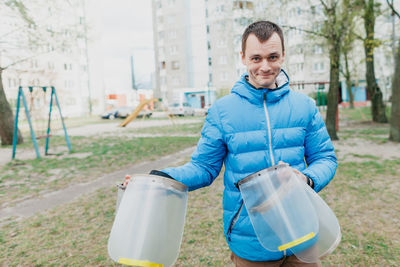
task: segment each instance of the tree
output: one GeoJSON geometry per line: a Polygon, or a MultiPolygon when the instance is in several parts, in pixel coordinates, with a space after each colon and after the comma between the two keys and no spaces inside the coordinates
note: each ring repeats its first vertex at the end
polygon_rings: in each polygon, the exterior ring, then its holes
{"type": "MultiPolygon", "coordinates": [[[[2,145],[8,145],[12,144],[14,125],[14,116],[10,104],[7,99],[4,89],[3,78],[4,71],[34,58],[62,49],[73,46],[78,38],[82,35],[76,23],[69,21],[65,23],[59,15],[66,10],[71,10],[75,8],[72,3],[75,1],[66,1],[64,2],[59,0],[53,1],[48,0],[24,2],[20,0],[8,0],[0,2],[0,16],[9,22],[10,27],[7,27],[8,32],[1,33],[0,38],[0,136],[2,145]]],[[[24,141],[18,129],[18,144],[24,141]]]]}
{"type": "Polygon", "coordinates": [[[355,4],[350,0],[330,0],[328,1],[320,0],[323,7],[324,13],[326,18],[324,22],[322,31],[324,34],[329,48],[330,68],[330,82],[327,102],[326,125],[329,134],[332,140],[338,140],[336,129],[338,106],[338,100],[340,83],[339,79],[340,61],[340,56],[342,51],[343,33],[349,31],[349,17],[353,15],[352,10],[355,4]]]}
{"type": "Polygon", "coordinates": [[[379,5],[373,0],[361,0],[362,5],[364,6],[362,17],[364,21],[365,34],[365,38],[363,38],[365,55],[366,59],[366,72],[367,90],[371,98],[371,108],[372,118],[374,122],[384,123],[388,122],[385,112],[385,106],[383,100],[383,96],[382,92],[378,86],[376,81],[374,65],[374,49],[382,43],[374,37],[375,29],[375,22],[376,18],[379,14],[379,5]]]}
{"type": "MultiPolygon", "coordinates": [[[[354,42],[356,38],[354,32],[355,24],[355,20],[358,9],[356,5],[348,11],[352,13],[347,16],[347,21],[344,21],[344,24],[347,25],[346,30],[343,34],[342,50],[344,62],[344,67],[341,68],[341,72],[345,79],[346,83],[347,92],[349,97],[350,108],[353,109],[354,107],[354,98],[352,90],[352,84],[351,73],[349,65],[349,54],[352,50],[354,42]]],[[[349,1],[344,1],[345,9],[347,9],[346,5],[350,4],[349,1]]]]}
{"type": "MultiPolygon", "coordinates": [[[[300,30],[311,35],[319,38],[323,38],[329,50],[330,68],[330,75],[329,88],[327,100],[326,124],[327,130],[332,140],[339,140],[336,130],[338,106],[338,102],[340,83],[340,59],[343,48],[342,42],[345,35],[344,33],[352,34],[349,21],[352,21],[356,13],[354,11],[357,6],[355,0],[319,0],[323,8],[324,20],[322,24],[322,28],[318,31],[301,29],[293,26],[284,25],[283,28],[295,29],[300,30]]],[[[350,50],[347,46],[346,49],[350,50]]]]}
{"type": "MultiPolygon", "coordinates": [[[[395,61],[395,68],[393,77],[392,88],[392,99],[391,97],[392,105],[390,123],[390,132],[389,139],[396,142],[400,142],[400,39],[399,37],[395,61]]],[[[393,1],[386,0],[388,4],[392,11],[392,15],[394,16],[396,15],[400,20],[400,14],[395,9],[393,5],[393,1]]]]}

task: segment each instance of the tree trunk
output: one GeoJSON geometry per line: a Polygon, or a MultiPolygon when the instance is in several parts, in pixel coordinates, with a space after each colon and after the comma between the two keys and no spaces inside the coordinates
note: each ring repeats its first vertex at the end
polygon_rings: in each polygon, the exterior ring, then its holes
{"type": "Polygon", "coordinates": [[[385,106],[383,102],[383,96],[381,91],[376,82],[375,74],[374,69],[374,61],[373,50],[367,45],[365,46],[366,60],[366,71],[367,89],[369,94],[371,98],[371,106],[372,120],[375,122],[384,123],[388,122],[385,112],[385,106]]]}
{"type": "Polygon", "coordinates": [[[392,105],[390,123],[390,133],[389,140],[395,141],[396,142],[400,142],[400,38],[395,61],[395,70],[393,78],[392,87],[392,105]]]}
{"type": "MultiPolygon", "coordinates": [[[[6,97],[4,90],[2,79],[3,69],[0,68],[0,132],[1,144],[2,146],[7,145],[12,145],[13,140],[14,122],[14,117],[10,105],[7,100],[6,97]]],[[[23,143],[23,138],[19,130],[18,131],[18,142],[16,143],[20,144],[23,143]]]]}
{"type": "Polygon", "coordinates": [[[384,123],[388,122],[385,112],[385,106],[383,102],[383,96],[381,91],[376,82],[374,67],[374,49],[376,45],[376,41],[374,38],[374,27],[375,23],[376,15],[374,8],[374,0],[368,0],[365,6],[364,20],[364,24],[366,33],[366,38],[364,41],[364,47],[366,58],[366,73],[367,89],[369,94],[371,98],[371,106],[372,118],[374,122],[384,123]]]}
{"type": "Polygon", "coordinates": [[[345,76],[344,74],[346,81],[346,85],[349,98],[350,108],[353,109],[354,109],[354,98],[352,90],[351,74],[350,73],[348,61],[348,56],[347,51],[344,51],[345,65],[345,76]]]}
{"type": "Polygon", "coordinates": [[[339,72],[340,50],[340,45],[338,44],[331,47],[330,52],[330,82],[327,103],[327,107],[326,122],[327,130],[332,140],[337,140],[339,139],[336,132],[336,121],[338,109],[338,100],[339,78],[339,72]]]}

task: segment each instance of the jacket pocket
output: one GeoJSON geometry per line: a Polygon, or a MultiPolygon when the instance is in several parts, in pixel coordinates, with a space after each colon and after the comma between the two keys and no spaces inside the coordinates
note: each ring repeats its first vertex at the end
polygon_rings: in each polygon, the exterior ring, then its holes
{"type": "Polygon", "coordinates": [[[242,199],[241,201],[241,204],[239,209],[238,210],[235,214],[231,221],[231,224],[230,222],[229,227],[227,231],[227,235],[228,241],[231,241],[231,232],[236,223],[239,218],[241,212],[243,208],[244,203],[242,199]]]}

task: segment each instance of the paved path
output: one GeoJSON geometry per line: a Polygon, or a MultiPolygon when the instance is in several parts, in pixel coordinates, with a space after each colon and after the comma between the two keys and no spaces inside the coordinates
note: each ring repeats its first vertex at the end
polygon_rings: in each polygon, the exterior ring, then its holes
{"type": "MultiPolygon", "coordinates": [[[[132,133],[132,129],[136,129],[159,126],[167,126],[175,124],[181,124],[198,123],[203,121],[205,117],[188,117],[188,118],[169,120],[168,119],[162,120],[146,120],[138,119],[132,122],[125,127],[118,127],[122,120],[115,120],[115,122],[92,124],[85,125],[76,127],[72,127],[67,130],[69,136],[88,136],[101,135],[105,136],[110,135],[116,136],[121,135],[132,137],[164,136],[168,136],[168,134],[159,135],[153,134],[140,134],[132,133]]],[[[37,158],[32,144],[32,147],[22,149],[17,146],[16,159],[25,160],[37,158]]],[[[12,151],[11,147],[6,148],[0,147],[0,166],[4,165],[11,161],[12,151]]],[[[57,153],[64,151],[68,148],[64,145],[57,149],[57,153]]],[[[39,147],[39,152],[42,157],[44,154],[44,147],[39,147]]],[[[55,132],[55,135],[64,135],[63,131],[60,130],[55,132]]],[[[29,139],[29,134],[24,138],[29,139]]],[[[184,136],[194,136],[185,134],[184,136]]]]}
{"type": "MultiPolygon", "coordinates": [[[[130,123],[125,127],[118,127],[123,120],[120,120],[113,122],[95,124],[91,124],[83,126],[68,129],[68,136],[91,136],[101,134],[110,134],[114,135],[123,134],[133,129],[137,129],[141,128],[161,126],[167,126],[175,124],[179,125],[182,124],[196,123],[204,121],[204,117],[191,117],[189,118],[169,120],[144,120],[138,119],[130,123]]],[[[64,135],[64,132],[60,130],[56,134],[60,135],[64,135]]]]}
{"type": "Polygon", "coordinates": [[[66,203],[71,202],[82,195],[91,193],[100,188],[114,186],[124,178],[126,174],[149,173],[150,170],[155,169],[159,170],[171,166],[176,165],[185,160],[194,151],[195,147],[191,147],[174,154],[172,154],[150,162],[145,162],[134,165],[128,168],[105,175],[96,180],[92,181],[88,183],[74,184],[64,189],[46,194],[40,198],[30,199],[20,203],[15,206],[2,209],[0,209],[0,226],[5,224],[7,218],[14,217],[18,220],[22,219],[66,203]]]}

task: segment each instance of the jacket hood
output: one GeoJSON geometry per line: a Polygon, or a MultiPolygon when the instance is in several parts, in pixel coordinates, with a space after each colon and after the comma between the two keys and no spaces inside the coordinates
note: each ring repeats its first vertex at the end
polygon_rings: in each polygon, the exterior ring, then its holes
{"type": "Polygon", "coordinates": [[[251,102],[257,104],[262,103],[264,99],[264,95],[266,92],[266,98],[267,102],[275,102],[279,100],[282,96],[289,92],[289,78],[285,71],[283,69],[276,78],[276,82],[278,87],[273,89],[265,88],[256,88],[247,81],[248,74],[247,72],[242,75],[240,80],[236,82],[232,89],[232,93],[237,94],[247,99],[251,102]]]}

